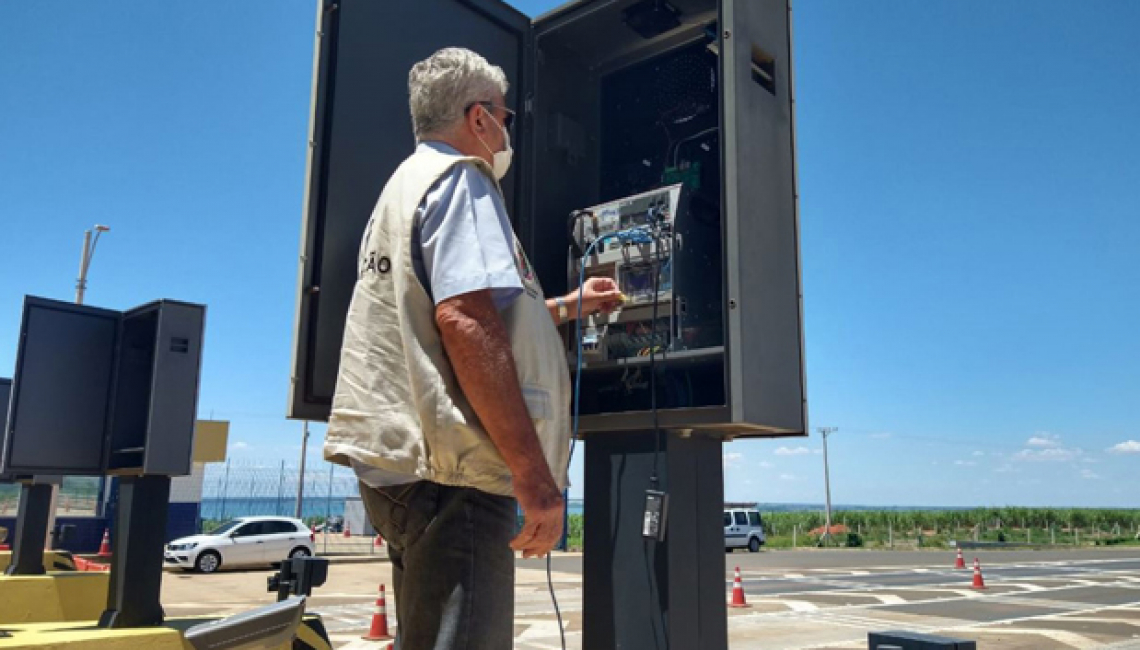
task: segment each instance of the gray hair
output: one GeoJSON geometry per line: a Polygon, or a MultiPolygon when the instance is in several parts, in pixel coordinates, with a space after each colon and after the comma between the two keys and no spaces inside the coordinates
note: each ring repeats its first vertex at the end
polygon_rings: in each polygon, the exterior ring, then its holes
{"type": "Polygon", "coordinates": [[[409,74],[410,107],[414,131],[417,141],[447,132],[463,117],[464,108],[475,102],[489,101],[498,93],[505,95],[509,86],[504,72],[500,67],[492,65],[480,55],[467,49],[451,47],[439,50],[428,58],[415,64],[409,74]]]}

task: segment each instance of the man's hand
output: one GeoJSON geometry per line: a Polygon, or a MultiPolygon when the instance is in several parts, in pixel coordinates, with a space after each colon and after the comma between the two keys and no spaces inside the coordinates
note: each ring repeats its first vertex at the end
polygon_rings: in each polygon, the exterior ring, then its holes
{"type": "MultiPolygon", "coordinates": [[[[622,305],[624,298],[617,285],[611,278],[596,277],[587,279],[580,291],[576,290],[568,296],[570,303],[581,302],[581,314],[587,315],[599,312],[608,313],[622,305]]],[[[571,318],[578,316],[576,310],[571,312],[571,318]]]]}
{"type": "Polygon", "coordinates": [[[511,548],[516,551],[521,551],[524,558],[547,556],[561,538],[563,530],[565,504],[561,494],[551,479],[535,481],[532,477],[516,477],[514,484],[515,495],[524,514],[524,525],[520,533],[511,543],[511,548]]]}

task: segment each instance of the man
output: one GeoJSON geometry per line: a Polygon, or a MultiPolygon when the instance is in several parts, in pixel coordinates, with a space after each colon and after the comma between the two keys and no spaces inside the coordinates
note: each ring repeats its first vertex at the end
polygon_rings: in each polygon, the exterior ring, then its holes
{"type": "Polygon", "coordinates": [[[387,182],[365,231],[360,251],[359,273],[347,319],[339,374],[325,448],[326,459],[355,467],[370,520],[388,542],[393,569],[400,650],[506,650],[513,646],[514,549],[529,558],[547,555],[561,537],[569,443],[570,384],[564,350],[556,326],[581,313],[610,310],[621,297],[612,280],[595,279],[568,296],[546,300],[510,224],[498,183],[511,163],[510,127],[514,114],[503,104],[508,85],[503,71],[471,51],[449,47],[414,65],[409,76],[410,105],[417,148],[387,182]],[[516,535],[516,499],[524,514],[523,530],[516,535]]]}

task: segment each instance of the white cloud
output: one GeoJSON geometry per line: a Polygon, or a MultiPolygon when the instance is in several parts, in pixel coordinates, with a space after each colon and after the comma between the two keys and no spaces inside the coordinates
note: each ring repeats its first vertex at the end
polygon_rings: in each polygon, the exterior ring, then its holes
{"type": "Polygon", "coordinates": [[[1081,473],[1081,478],[1088,480],[1096,480],[1101,477],[1091,470],[1086,468],[1081,473]]]}
{"type": "Polygon", "coordinates": [[[957,466],[976,466],[978,462],[972,461],[956,460],[954,464],[957,466]]]}
{"type": "Polygon", "coordinates": [[[816,455],[820,455],[823,453],[821,448],[814,448],[816,449],[812,449],[812,453],[816,455]]]}
{"type": "Polygon", "coordinates": [[[780,456],[788,456],[805,455],[811,453],[809,449],[803,446],[794,448],[784,447],[780,447],[775,450],[773,454],[780,456]]]}
{"type": "Polygon", "coordinates": [[[974,451],[971,456],[977,457],[981,457],[985,455],[985,453],[981,451],[974,451]]]}
{"type": "Polygon", "coordinates": [[[1012,464],[1006,463],[994,469],[994,472],[999,473],[1018,473],[1021,471],[1012,465],[1012,464]]]}
{"type": "Polygon", "coordinates": [[[759,464],[760,467],[765,469],[769,469],[774,467],[774,464],[770,462],[766,461],[761,461],[759,464]]]}
{"type": "Polygon", "coordinates": [[[1140,441],[1132,440],[1128,440],[1128,441],[1120,443],[1108,449],[1109,453],[1120,454],[1133,454],[1140,453],[1140,441]]]}
{"type": "Polygon", "coordinates": [[[790,474],[784,473],[786,474],[781,474],[779,477],[781,480],[790,481],[796,480],[796,476],[792,474],[790,474]]]}
{"type": "Polygon", "coordinates": [[[1021,461],[1067,461],[1075,459],[1083,454],[1082,449],[1072,449],[1056,447],[1037,450],[1029,449],[1024,449],[1014,454],[1013,459],[1021,461]]]}
{"type": "Polygon", "coordinates": [[[230,444],[230,448],[234,450],[239,450],[251,448],[249,444],[243,441],[236,441],[230,444]]]}
{"type": "Polygon", "coordinates": [[[1039,432],[1027,440],[1026,446],[1042,448],[1054,448],[1060,446],[1060,436],[1046,433],[1047,432],[1039,432]]]}
{"type": "Polygon", "coordinates": [[[738,467],[743,457],[743,454],[736,452],[725,452],[723,455],[723,463],[725,467],[738,467]]]}

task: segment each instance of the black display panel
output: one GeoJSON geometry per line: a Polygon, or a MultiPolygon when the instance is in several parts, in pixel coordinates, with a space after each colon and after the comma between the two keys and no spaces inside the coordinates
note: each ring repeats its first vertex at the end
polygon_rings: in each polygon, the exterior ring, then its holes
{"type": "MultiPolygon", "coordinates": [[[[302,250],[289,418],[327,420],[335,385],[345,320],[357,273],[360,238],[385,182],[415,147],[408,104],[407,85],[411,66],[444,46],[466,47],[483,55],[490,63],[502,67],[511,84],[506,103],[522,116],[523,55],[530,20],[499,0],[418,0],[414,2],[377,2],[373,0],[340,0],[322,4],[319,20],[307,192],[302,229],[302,250]]],[[[520,164],[502,182],[508,210],[513,215],[522,189],[516,178],[520,164]]]]}
{"type": "Polygon", "coordinates": [[[14,475],[42,474],[99,475],[103,466],[105,433],[112,387],[119,313],[113,311],[28,297],[25,302],[14,385],[6,430],[3,460],[0,471],[14,475]],[[19,435],[28,430],[35,435],[19,435]]]}

